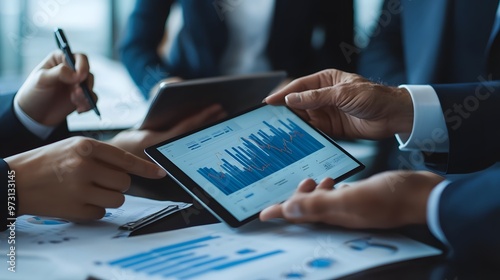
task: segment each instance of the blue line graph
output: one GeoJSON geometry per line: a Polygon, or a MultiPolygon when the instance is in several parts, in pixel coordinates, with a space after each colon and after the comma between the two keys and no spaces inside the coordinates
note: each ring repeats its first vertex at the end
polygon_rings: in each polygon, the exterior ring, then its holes
{"type": "Polygon", "coordinates": [[[202,167],[196,171],[222,191],[225,195],[229,195],[251,184],[256,182],[277,171],[325,147],[308,133],[291,120],[287,118],[288,124],[280,120],[280,127],[276,128],[265,121],[262,122],[269,131],[268,134],[261,129],[256,133],[252,133],[246,138],[241,137],[242,146],[233,147],[224,150],[225,154],[217,153],[218,167],[202,167]],[[231,164],[226,158],[234,159],[239,165],[231,164]]]}

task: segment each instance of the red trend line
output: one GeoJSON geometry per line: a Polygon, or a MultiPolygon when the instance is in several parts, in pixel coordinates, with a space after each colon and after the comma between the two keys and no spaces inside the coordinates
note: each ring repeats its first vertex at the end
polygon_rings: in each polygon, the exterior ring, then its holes
{"type": "MultiPolygon", "coordinates": [[[[288,148],[287,143],[288,143],[292,144],[294,138],[300,137],[304,136],[298,131],[293,131],[293,135],[289,135],[290,137],[290,139],[289,140],[285,139],[283,139],[283,148],[279,148],[275,146],[268,144],[262,146],[262,145],[251,139],[247,139],[250,141],[254,142],[259,148],[264,149],[270,149],[268,150],[274,149],[280,152],[284,153],[293,154],[292,150],[288,148]]],[[[274,135],[273,138],[275,137],[274,135]]]]}
{"type": "Polygon", "coordinates": [[[217,180],[221,180],[226,176],[222,169],[221,164],[222,166],[222,161],[219,157],[220,152],[218,152],[214,155],[217,157],[218,161],[217,166],[218,164],[219,170],[219,174],[213,175],[210,173],[208,173],[208,176],[213,178],[217,180]]]}
{"type": "MultiPolygon", "coordinates": [[[[216,153],[215,156],[217,157],[218,163],[217,163],[219,171],[219,174],[216,174],[208,173],[208,176],[218,180],[221,180],[226,177],[226,175],[221,166],[223,165],[221,158],[219,157],[220,153],[216,153]]],[[[253,164],[249,165],[252,167],[250,168],[243,166],[243,169],[249,172],[253,172],[255,170],[261,171],[262,172],[270,166],[272,165],[269,162],[261,167],[260,168],[253,164]]],[[[249,160],[253,161],[253,159],[257,158],[257,156],[255,156],[249,160]]]]}
{"type": "MultiPolygon", "coordinates": [[[[250,167],[245,167],[244,165],[243,169],[248,171],[249,172],[253,172],[255,170],[261,171],[262,172],[266,170],[267,168],[271,166],[271,165],[272,164],[268,163],[264,165],[260,167],[260,168],[253,164],[250,165],[250,167]]],[[[255,157],[250,159],[253,163],[253,159],[258,157],[255,157]]]]}
{"type": "MultiPolygon", "coordinates": [[[[222,179],[226,177],[226,175],[221,166],[222,162],[218,155],[221,153],[217,153],[215,154],[218,160],[218,165],[219,173],[217,174],[207,173],[208,176],[217,180],[224,180],[222,179]]],[[[259,167],[253,164],[250,165],[250,167],[243,166],[243,169],[249,172],[253,172],[255,170],[261,171],[262,172],[268,168],[272,164],[268,163],[259,168],[259,167]]],[[[249,160],[253,161],[253,159],[257,158],[257,156],[255,156],[249,160]]]]}
{"type": "MultiPolygon", "coordinates": [[[[303,135],[298,131],[293,131],[293,134],[288,136],[290,136],[290,140],[288,141],[287,139],[283,139],[283,149],[281,149],[272,145],[268,144],[262,146],[262,145],[251,139],[245,139],[252,142],[257,146],[262,149],[274,149],[280,152],[291,154],[293,153],[291,149],[288,148],[287,143],[293,143],[293,139],[297,137],[302,137],[303,135]]],[[[246,170],[253,173],[253,168],[262,172],[272,164],[268,163],[261,167],[260,168],[254,165],[251,165],[252,168],[243,167],[245,171],[246,170]]],[[[253,152],[251,153],[255,156],[251,159],[252,162],[254,158],[258,158],[257,157],[253,152]]]]}

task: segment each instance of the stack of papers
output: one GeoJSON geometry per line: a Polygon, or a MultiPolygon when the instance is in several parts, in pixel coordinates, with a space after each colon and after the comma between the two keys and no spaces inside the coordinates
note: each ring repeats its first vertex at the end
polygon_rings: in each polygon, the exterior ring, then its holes
{"type": "Polygon", "coordinates": [[[327,228],[308,225],[293,225],[279,222],[275,223],[262,223],[257,221],[252,225],[236,231],[223,224],[206,225],[169,232],[147,235],[125,239],[116,239],[110,242],[95,244],[95,249],[78,247],[79,255],[72,263],[83,264],[84,269],[92,276],[101,279],[333,279],[374,267],[406,260],[436,255],[442,253],[436,249],[397,234],[377,234],[366,232],[327,228]],[[98,247],[99,255],[94,252],[98,247]]]}
{"type": "MultiPolygon", "coordinates": [[[[191,204],[179,202],[159,201],[126,195],[125,203],[119,209],[107,209],[105,216],[101,220],[89,223],[77,224],[61,219],[55,218],[26,215],[17,218],[15,226],[15,243],[9,245],[15,246],[16,265],[15,272],[5,270],[0,273],[0,279],[18,280],[31,279],[39,279],[42,274],[44,279],[87,279],[88,271],[75,259],[79,254],[78,247],[82,247],[81,252],[94,252],[95,257],[100,253],[99,242],[109,242],[115,239],[128,237],[131,231],[118,229],[121,225],[144,217],[157,212],[171,205],[177,205],[178,211],[188,208],[191,204]]],[[[0,240],[8,240],[10,231],[0,232],[0,240]]]]}
{"type": "Polygon", "coordinates": [[[264,223],[257,220],[238,229],[231,228],[222,223],[188,228],[167,232],[124,238],[129,235],[118,229],[118,226],[152,213],[172,204],[184,209],[191,204],[163,201],[127,196],[125,204],[118,209],[108,211],[104,219],[88,224],[74,224],[63,220],[31,216],[18,217],[16,237],[18,268],[9,279],[35,279],[45,270],[44,279],[85,279],[89,277],[102,279],[332,279],[375,267],[396,262],[441,254],[439,250],[397,234],[385,234],[311,225],[296,225],[278,221],[264,223]],[[63,267],[65,268],[47,271],[47,267],[63,267]]]}

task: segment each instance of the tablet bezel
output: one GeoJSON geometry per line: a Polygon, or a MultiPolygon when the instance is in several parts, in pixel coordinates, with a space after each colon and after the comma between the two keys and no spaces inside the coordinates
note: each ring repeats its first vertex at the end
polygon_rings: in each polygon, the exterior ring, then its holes
{"type": "Polygon", "coordinates": [[[215,77],[180,81],[182,82],[168,83],[164,82],[160,84],[153,98],[150,102],[148,111],[141,122],[138,126],[139,129],[146,129],[160,131],[168,130],[177,124],[179,120],[186,118],[213,104],[220,104],[229,115],[233,115],[260,103],[274,89],[285,79],[287,75],[285,71],[274,71],[269,72],[250,74],[215,77]]]}
{"type": "MultiPolygon", "coordinates": [[[[225,222],[232,227],[239,227],[253,220],[258,217],[260,211],[240,221],[238,219],[192,179],[174,163],[160,152],[158,148],[180,139],[223,122],[237,117],[265,106],[273,106],[264,103],[248,109],[237,115],[231,116],[217,122],[167,140],[145,149],[145,153],[155,162],[168,173],[169,176],[210,212],[221,220],[225,222]]],[[[363,170],[365,167],[360,161],[355,158],[327,135],[311,125],[292,110],[287,107],[289,111],[297,116],[308,126],[320,134],[329,142],[354,161],[360,166],[336,178],[333,178],[335,182],[339,182],[363,170]]]]}

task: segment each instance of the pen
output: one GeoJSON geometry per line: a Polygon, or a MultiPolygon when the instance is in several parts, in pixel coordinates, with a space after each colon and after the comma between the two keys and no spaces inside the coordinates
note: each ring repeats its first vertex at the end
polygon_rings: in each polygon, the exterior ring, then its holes
{"type": "MultiPolygon", "coordinates": [[[[74,56],[71,50],[67,40],[62,29],[56,28],[54,32],[56,40],[58,46],[63,52],[66,58],[66,60],[70,67],[75,71],[76,71],[75,63],[76,64],[74,56]]],[[[99,118],[101,119],[101,115],[86,83],[86,81],[80,83],[80,87],[81,87],[91,107],[99,118]]]]}

